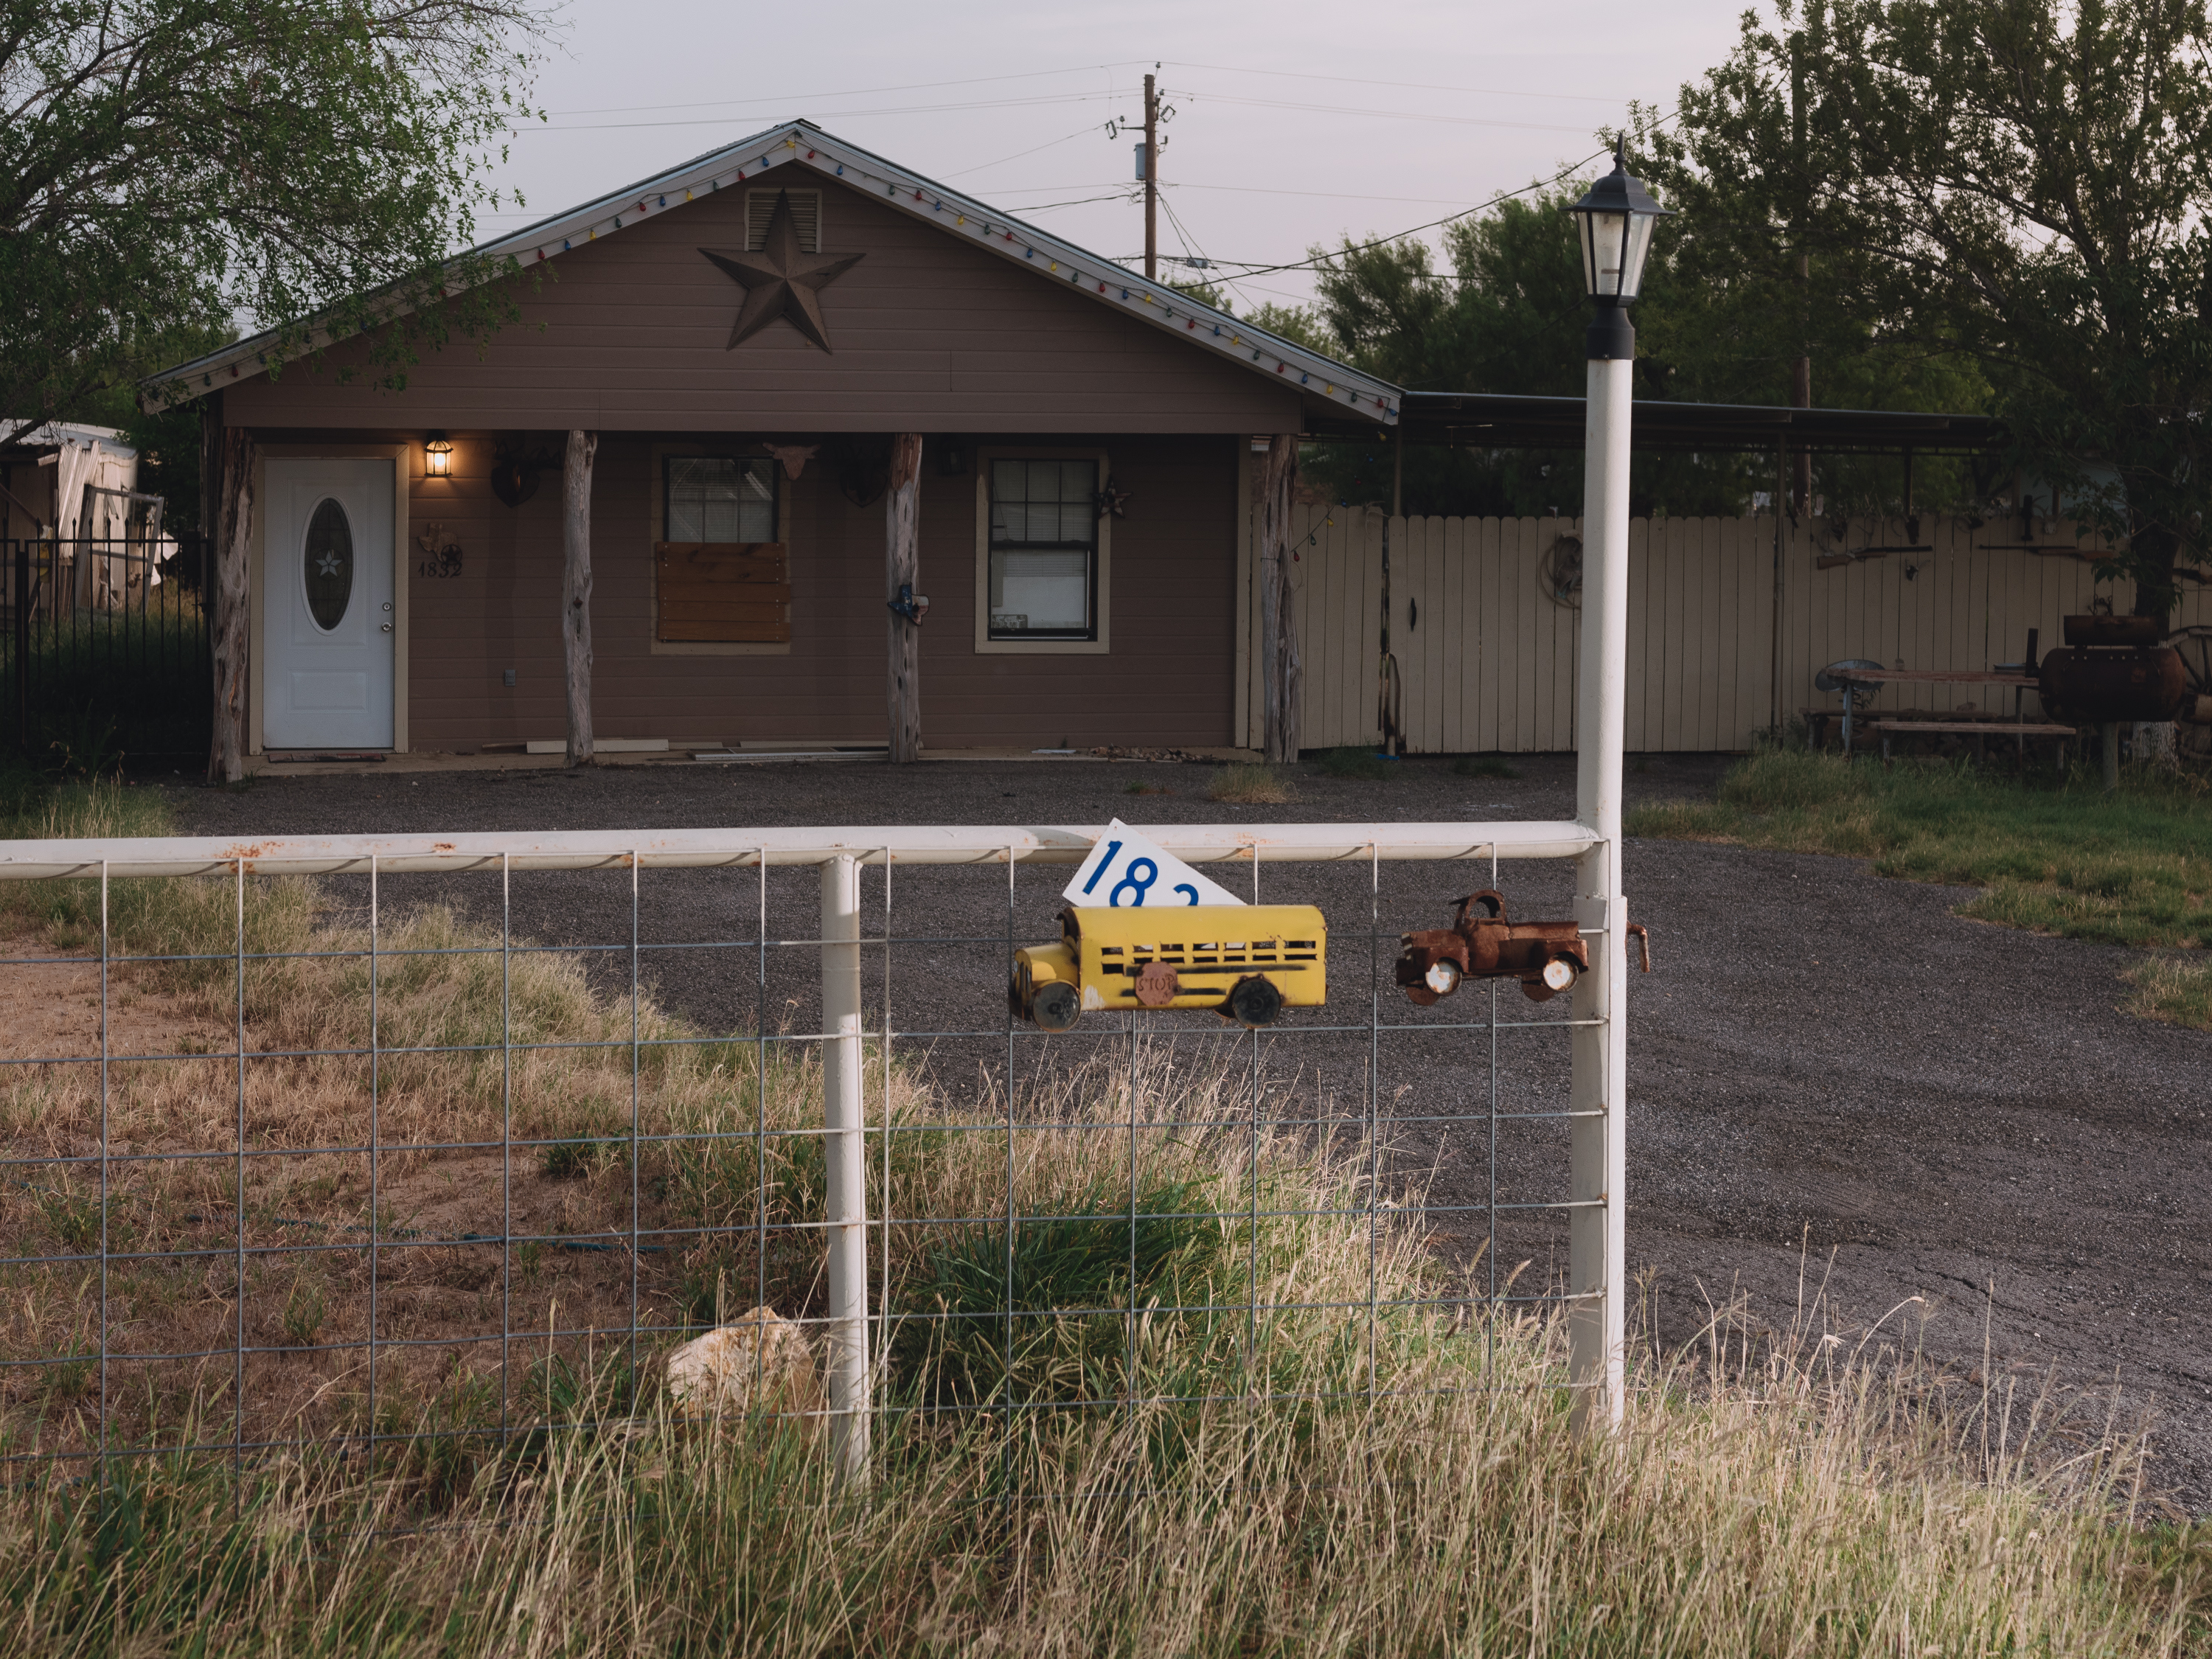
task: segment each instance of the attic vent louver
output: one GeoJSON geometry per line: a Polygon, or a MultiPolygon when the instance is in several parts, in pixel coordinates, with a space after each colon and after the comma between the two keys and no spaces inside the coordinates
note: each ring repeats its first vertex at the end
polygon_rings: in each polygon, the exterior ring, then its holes
{"type": "Polygon", "coordinates": [[[779,194],[788,194],[794,227],[803,251],[814,254],[821,252],[820,234],[821,191],[794,189],[787,192],[773,188],[752,189],[746,193],[747,250],[756,252],[764,249],[767,232],[779,194]]]}

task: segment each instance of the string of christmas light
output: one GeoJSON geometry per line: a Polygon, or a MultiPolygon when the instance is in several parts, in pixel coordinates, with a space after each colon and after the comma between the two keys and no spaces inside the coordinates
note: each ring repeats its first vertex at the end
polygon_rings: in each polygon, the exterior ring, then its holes
{"type": "MultiPolygon", "coordinates": [[[[648,189],[619,208],[567,228],[557,241],[494,243],[486,253],[508,252],[539,264],[698,198],[759,179],[779,167],[797,162],[869,191],[878,189],[905,212],[951,216],[951,227],[1010,258],[1017,247],[1023,260],[1035,264],[1042,254],[1047,272],[1141,314],[1152,307],[1163,325],[1181,321],[1186,335],[1230,356],[1249,352],[1249,362],[1286,377],[1295,373],[1301,386],[1355,408],[1371,409],[1383,423],[1395,423],[1400,412],[1377,383],[1365,388],[1340,384],[1332,375],[1343,371],[1317,356],[1285,356],[1273,337],[1255,331],[1249,338],[1231,319],[1210,308],[1194,309],[1181,293],[1151,283],[1062,244],[1040,246],[1032,231],[963,198],[950,198],[913,178],[892,179],[873,172],[857,156],[836,154],[817,137],[787,131],[767,135],[708,173],[648,189]]],[[[228,364],[229,378],[239,378],[239,362],[228,364]]],[[[203,386],[213,385],[212,374],[202,374],[203,386]]]]}

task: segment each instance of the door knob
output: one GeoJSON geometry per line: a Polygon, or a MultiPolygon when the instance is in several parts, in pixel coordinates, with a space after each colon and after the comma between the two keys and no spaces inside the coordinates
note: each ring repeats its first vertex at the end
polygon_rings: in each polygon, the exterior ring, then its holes
{"type": "Polygon", "coordinates": [[[388,622],[381,624],[381,631],[390,633],[393,631],[393,624],[388,622]]]}

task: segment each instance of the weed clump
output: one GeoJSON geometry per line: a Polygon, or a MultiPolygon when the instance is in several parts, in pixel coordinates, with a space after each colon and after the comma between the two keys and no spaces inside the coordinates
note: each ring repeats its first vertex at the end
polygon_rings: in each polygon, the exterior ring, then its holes
{"type": "Polygon", "coordinates": [[[1147,1185],[1132,1201],[1126,1188],[1097,1182],[1053,1206],[1056,1213],[1017,1216],[1010,1240],[1006,1224],[970,1226],[931,1241],[901,1285],[899,1303],[911,1310],[890,1352],[894,1387],[933,1407],[1111,1399],[1127,1389],[1133,1360],[1132,1310],[1209,1308],[1243,1285],[1229,1283],[1231,1231],[1207,1182],[1170,1179],[1147,1185]]]}
{"type": "Polygon", "coordinates": [[[1210,781],[1207,793],[1209,800],[1227,804],[1266,805],[1285,804],[1295,799],[1286,782],[1273,768],[1261,763],[1235,763],[1217,770],[1210,781]]]}

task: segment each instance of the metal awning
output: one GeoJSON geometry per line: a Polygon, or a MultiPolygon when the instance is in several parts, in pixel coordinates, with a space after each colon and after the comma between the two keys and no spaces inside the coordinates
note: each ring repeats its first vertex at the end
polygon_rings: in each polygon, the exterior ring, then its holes
{"type": "MultiPolygon", "coordinates": [[[[1977,454],[2000,452],[2008,440],[2002,422],[1984,416],[1651,401],[1633,404],[1633,447],[1638,450],[1693,450],[1772,453],[1783,448],[1826,454],[1977,454]]],[[[1471,448],[1581,448],[1584,441],[1585,406],[1583,398],[1491,394],[1409,392],[1404,394],[1400,430],[1410,443],[1471,448]]],[[[1353,429],[1346,423],[1316,428],[1316,434],[1353,429]]],[[[1376,431],[1372,422],[1357,428],[1364,436],[1376,431]]]]}

